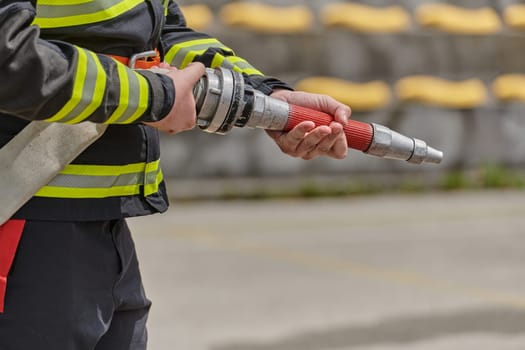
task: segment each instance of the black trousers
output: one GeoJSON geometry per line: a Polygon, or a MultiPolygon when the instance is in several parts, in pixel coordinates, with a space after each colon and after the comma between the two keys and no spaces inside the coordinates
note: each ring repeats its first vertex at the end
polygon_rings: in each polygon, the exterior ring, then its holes
{"type": "Polygon", "coordinates": [[[125,350],[146,350],[146,320],[151,303],[145,296],[141,280],[134,244],[125,220],[97,222],[62,222],[26,221],[17,251],[7,277],[4,310],[0,315],[0,349],[5,350],[125,350]]]}

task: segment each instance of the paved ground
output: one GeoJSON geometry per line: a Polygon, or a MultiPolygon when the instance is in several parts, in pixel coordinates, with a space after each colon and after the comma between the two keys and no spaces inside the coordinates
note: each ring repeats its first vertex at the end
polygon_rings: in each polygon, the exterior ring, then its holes
{"type": "Polygon", "coordinates": [[[174,203],[169,213],[129,221],[134,230],[147,292],[154,303],[150,319],[150,349],[157,350],[487,350],[525,350],[525,192],[484,192],[480,193],[385,196],[307,201],[174,203]]]}

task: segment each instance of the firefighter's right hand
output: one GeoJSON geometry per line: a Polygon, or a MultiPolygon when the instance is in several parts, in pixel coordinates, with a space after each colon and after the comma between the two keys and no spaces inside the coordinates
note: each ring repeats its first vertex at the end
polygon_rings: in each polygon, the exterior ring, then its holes
{"type": "Polygon", "coordinates": [[[161,63],[159,67],[165,70],[165,75],[171,78],[175,87],[176,94],[173,106],[169,113],[161,120],[154,122],[146,122],[145,124],[149,125],[169,134],[175,134],[182,131],[191,129],[195,127],[197,118],[196,111],[196,104],[193,93],[193,88],[198,81],[205,73],[205,68],[203,64],[195,62],[180,70],[165,63],[161,63]]]}

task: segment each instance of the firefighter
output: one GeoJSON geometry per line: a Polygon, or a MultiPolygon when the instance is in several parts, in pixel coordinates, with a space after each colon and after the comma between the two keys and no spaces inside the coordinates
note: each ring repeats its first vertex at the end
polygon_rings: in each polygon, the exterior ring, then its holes
{"type": "MultiPolygon", "coordinates": [[[[0,146],[4,145],[32,120],[73,124],[85,121],[109,124],[105,134],[66,167],[47,185],[43,187],[0,228],[0,349],[18,350],[35,349],[146,349],[146,321],[150,304],[144,293],[133,242],[125,218],[164,212],[168,204],[159,158],[159,131],[175,134],[195,127],[196,117],[192,88],[204,72],[204,67],[225,67],[242,72],[248,84],[262,92],[293,103],[320,110],[334,115],[334,123],[316,128],[312,122],[303,122],[289,132],[267,132],[285,154],[306,159],[324,155],[339,159],[346,156],[347,146],[342,127],[350,115],[350,108],[328,97],[293,91],[286,83],[263,74],[218,40],[188,28],[177,4],[171,1],[158,0],[26,1],[6,0],[0,2],[0,146]],[[153,66],[169,67],[168,74],[158,74],[148,70],[153,66]]],[[[0,179],[2,186],[9,186],[9,179],[0,179]]]]}

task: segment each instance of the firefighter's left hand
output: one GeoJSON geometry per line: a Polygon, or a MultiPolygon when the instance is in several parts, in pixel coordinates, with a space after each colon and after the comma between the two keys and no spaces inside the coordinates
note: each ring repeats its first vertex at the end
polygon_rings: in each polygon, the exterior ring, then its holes
{"type": "Polygon", "coordinates": [[[267,131],[268,135],[277,143],[281,151],[293,157],[299,157],[306,160],[309,160],[319,156],[326,156],[338,159],[342,159],[346,157],[348,151],[348,147],[343,128],[346,124],[351,113],[350,107],[338,102],[333,98],[328,96],[297,91],[281,90],[276,90],[270,96],[285,101],[289,103],[321,111],[334,116],[334,121],[327,126],[316,126],[312,121],[305,121],[300,123],[291,130],[287,132],[277,131],[267,131]]]}

